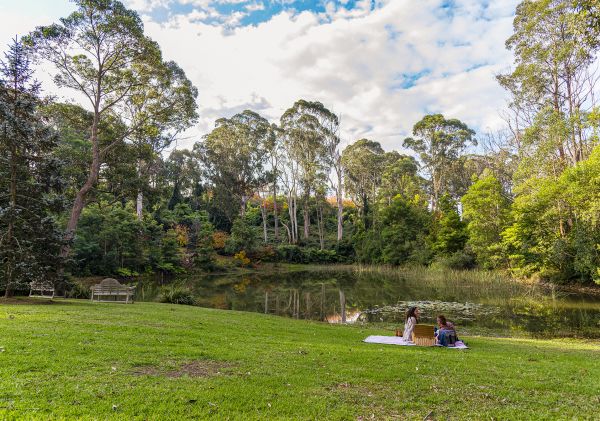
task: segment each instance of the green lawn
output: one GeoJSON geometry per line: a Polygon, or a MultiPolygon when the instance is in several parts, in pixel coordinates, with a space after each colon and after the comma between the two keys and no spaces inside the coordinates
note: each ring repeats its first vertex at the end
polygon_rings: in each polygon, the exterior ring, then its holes
{"type": "Polygon", "coordinates": [[[0,419],[86,418],[91,419],[172,419],[195,418],[236,419],[424,419],[432,410],[432,419],[484,419],[597,418],[600,405],[600,346],[596,343],[573,340],[533,340],[474,337],[464,338],[472,349],[465,351],[435,348],[399,347],[361,343],[365,336],[383,332],[353,326],[333,326],[320,323],[253,314],[155,303],[103,304],[72,300],[46,305],[0,304],[0,419]]]}

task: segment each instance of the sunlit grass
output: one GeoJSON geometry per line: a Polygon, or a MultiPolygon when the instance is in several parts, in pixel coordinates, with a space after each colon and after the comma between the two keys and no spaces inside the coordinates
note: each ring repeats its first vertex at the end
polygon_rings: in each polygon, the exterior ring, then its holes
{"type": "Polygon", "coordinates": [[[391,334],[377,327],[342,326],[256,314],[153,303],[137,303],[133,305],[103,304],[72,300],[49,305],[14,304],[0,305],[0,418],[14,419],[258,419],[422,419],[432,411],[436,419],[520,419],[585,418],[597,411],[600,365],[593,363],[600,355],[598,344],[579,340],[547,340],[464,337],[472,349],[465,351],[444,349],[397,347],[361,343],[368,334],[391,334]]]}

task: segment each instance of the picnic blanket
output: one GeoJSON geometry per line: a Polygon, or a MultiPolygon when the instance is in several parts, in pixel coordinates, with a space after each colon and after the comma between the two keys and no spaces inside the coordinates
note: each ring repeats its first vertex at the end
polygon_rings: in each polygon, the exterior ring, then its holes
{"type": "MultiPolygon", "coordinates": [[[[368,337],[362,342],[369,343],[386,344],[404,346],[416,346],[413,342],[405,341],[402,337],[390,336],[379,336],[373,335],[368,337]]],[[[454,347],[448,347],[446,348],[459,349],[469,349],[462,341],[457,341],[454,347]]],[[[437,345],[441,347],[441,345],[437,345]]]]}

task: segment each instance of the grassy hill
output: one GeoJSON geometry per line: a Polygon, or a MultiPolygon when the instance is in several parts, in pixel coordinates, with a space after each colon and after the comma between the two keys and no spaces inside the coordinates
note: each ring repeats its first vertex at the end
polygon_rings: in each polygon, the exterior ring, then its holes
{"type": "Polygon", "coordinates": [[[473,348],[467,351],[435,348],[398,347],[361,343],[368,334],[388,333],[356,326],[340,326],[247,313],[152,303],[137,303],[133,305],[102,304],[73,300],[46,304],[15,300],[0,305],[0,418],[19,419],[79,418],[88,419],[172,419],[195,418],[235,419],[422,419],[429,414],[431,419],[499,419],[596,417],[599,405],[600,347],[596,343],[574,340],[535,340],[474,337],[463,338],[473,348]]]}

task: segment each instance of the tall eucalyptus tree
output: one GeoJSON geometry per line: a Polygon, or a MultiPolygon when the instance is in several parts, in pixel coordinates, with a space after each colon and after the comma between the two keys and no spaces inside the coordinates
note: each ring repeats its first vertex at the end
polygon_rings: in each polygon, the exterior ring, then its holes
{"type": "MultiPolygon", "coordinates": [[[[302,190],[303,217],[304,239],[309,238],[310,220],[310,197],[316,186],[318,179],[329,172],[329,163],[327,157],[327,150],[328,144],[334,143],[333,149],[337,147],[336,141],[338,121],[337,116],[327,109],[322,103],[303,100],[299,100],[281,116],[281,127],[284,131],[284,142],[287,155],[298,182],[302,190]]],[[[297,221],[294,229],[297,229],[297,221]]]]}
{"type": "Polygon", "coordinates": [[[228,119],[224,118],[217,120],[215,129],[205,137],[198,147],[205,170],[217,197],[226,209],[231,222],[239,215],[244,216],[248,200],[267,182],[264,168],[268,158],[267,149],[267,143],[270,139],[271,126],[268,121],[253,111],[247,110],[228,119]],[[231,203],[235,204],[232,208],[231,203]]]}
{"type": "Polygon", "coordinates": [[[278,189],[278,184],[283,163],[281,158],[282,150],[283,131],[275,124],[271,124],[268,133],[265,144],[265,149],[268,156],[268,162],[269,168],[268,177],[271,184],[271,191],[273,199],[274,236],[277,242],[279,239],[279,213],[277,197],[278,189]]]}
{"type": "Polygon", "coordinates": [[[543,163],[547,173],[555,173],[566,166],[574,165],[589,156],[592,146],[589,140],[589,127],[586,120],[588,113],[598,105],[594,100],[594,94],[597,88],[598,76],[595,70],[595,62],[600,45],[600,27],[594,24],[597,20],[598,8],[597,3],[583,0],[545,0],[535,1],[525,0],[518,5],[513,25],[514,33],[506,42],[507,48],[513,51],[515,56],[515,67],[512,72],[498,77],[499,83],[512,94],[512,105],[521,135],[527,137],[521,151],[528,167],[534,161],[539,168],[543,163]]]}
{"type": "Polygon", "coordinates": [[[383,165],[385,161],[385,153],[381,145],[377,142],[366,139],[360,139],[345,148],[342,153],[341,160],[344,169],[346,190],[356,202],[363,218],[363,222],[366,228],[370,227],[369,217],[370,207],[375,200],[377,195],[377,189],[381,182],[383,171],[383,165]]]}
{"type": "Polygon", "coordinates": [[[403,146],[411,149],[417,153],[430,179],[431,197],[431,205],[433,210],[437,209],[439,198],[448,191],[449,176],[453,165],[460,157],[468,145],[476,145],[475,132],[464,123],[456,119],[447,119],[441,114],[426,115],[413,126],[413,138],[408,138],[404,140],[403,146]]]}
{"type": "MultiPolygon", "coordinates": [[[[135,12],[127,9],[118,0],[75,0],[78,9],[67,17],[52,25],[39,27],[24,39],[40,59],[52,65],[55,72],[54,81],[59,87],[72,89],[84,99],[92,113],[92,123],[90,132],[91,152],[91,161],[86,180],[76,194],[66,229],[65,239],[70,241],[73,237],[88,194],[97,183],[101,166],[108,152],[121,142],[138,132],[144,127],[169,127],[180,130],[189,126],[196,118],[195,107],[196,90],[180,68],[174,62],[163,62],[159,46],[144,34],[142,21],[135,12]],[[102,120],[116,114],[126,125],[126,129],[109,144],[101,147],[99,140],[102,120]]],[[[63,257],[69,253],[70,247],[63,248],[63,257]]]]}

